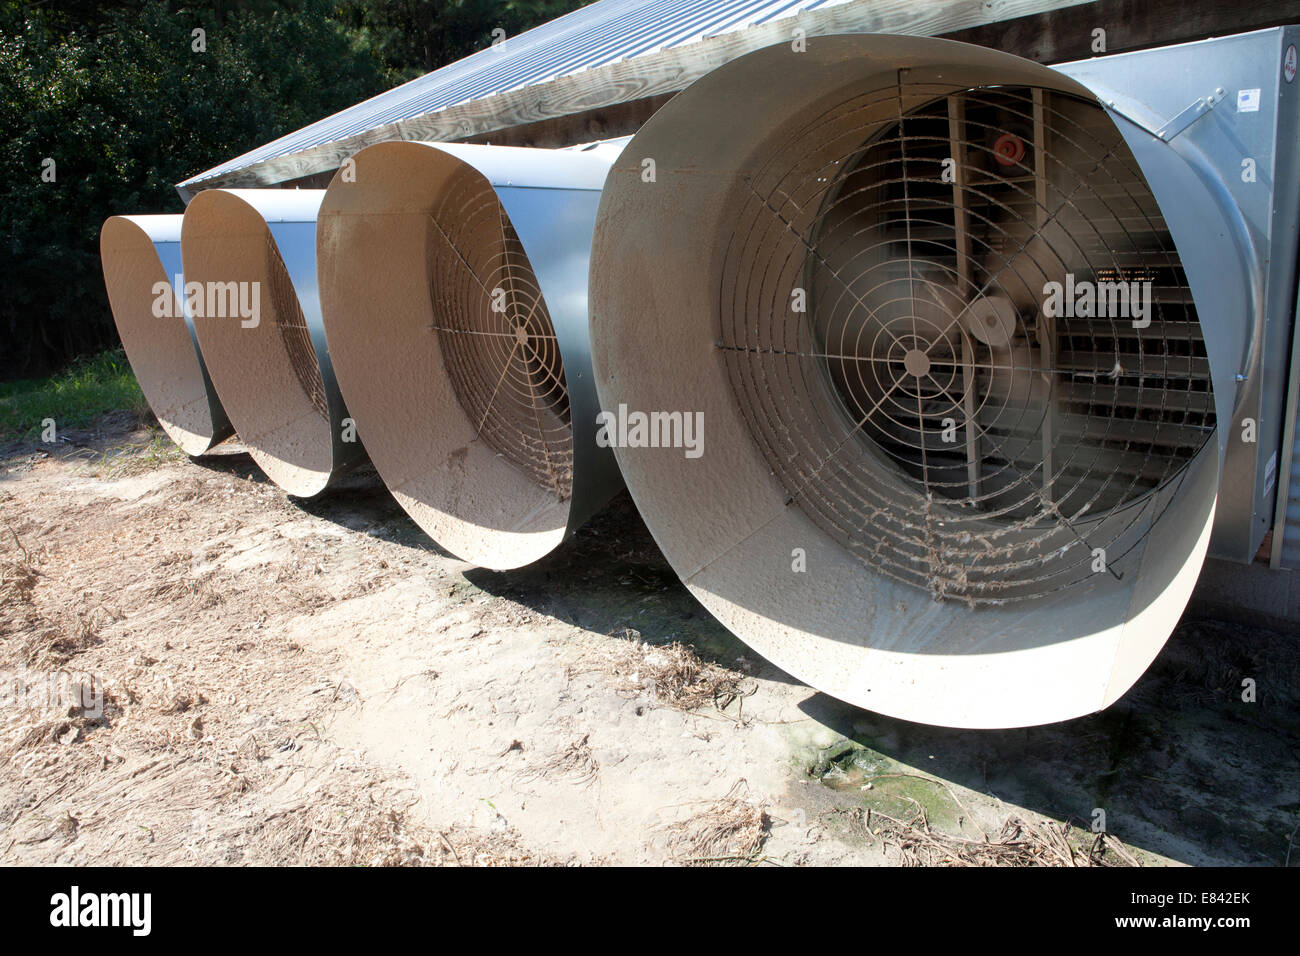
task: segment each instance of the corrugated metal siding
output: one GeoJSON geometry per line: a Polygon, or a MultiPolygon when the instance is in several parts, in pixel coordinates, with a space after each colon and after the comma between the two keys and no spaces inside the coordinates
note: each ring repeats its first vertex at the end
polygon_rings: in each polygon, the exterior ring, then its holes
{"type": "Polygon", "coordinates": [[[383,125],[611,63],[796,14],[801,11],[835,6],[856,0],[601,0],[505,41],[501,49],[486,49],[290,134],[185,181],[184,186],[271,159],[345,138],[383,125]]]}
{"type": "Polygon", "coordinates": [[[1296,420],[1300,413],[1300,303],[1298,301],[1291,327],[1290,367],[1287,372],[1287,383],[1282,399],[1285,403],[1282,440],[1280,451],[1281,460],[1276,477],[1278,497],[1274,513],[1270,562],[1272,566],[1300,571],[1300,421],[1296,420]]]}
{"type": "MultiPolygon", "coordinates": [[[[1282,533],[1283,537],[1281,553],[1281,563],[1283,567],[1300,570],[1300,429],[1298,429],[1292,448],[1291,461],[1289,472],[1289,485],[1284,527],[1280,529],[1274,529],[1274,534],[1282,533]]],[[[1295,416],[1297,409],[1291,408],[1290,413],[1295,416]]]]}

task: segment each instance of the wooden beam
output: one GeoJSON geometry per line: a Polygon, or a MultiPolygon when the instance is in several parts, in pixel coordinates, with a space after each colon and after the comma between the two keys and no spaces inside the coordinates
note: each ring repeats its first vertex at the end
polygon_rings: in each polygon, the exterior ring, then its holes
{"type": "Polygon", "coordinates": [[[1085,6],[1075,6],[945,34],[945,38],[1001,49],[1043,63],[1062,63],[1096,56],[1092,49],[1093,29],[1105,30],[1106,54],[1186,42],[1300,22],[1300,0],[1253,0],[1247,5],[1214,0],[1102,0],[1085,6]]]}
{"type": "Polygon", "coordinates": [[[467,142],[530,147],[561,147],[633,134],[661,107],[676,94],[669,93],[623,103],[604,108],[511,127],[465,138],[467,142]]]}
{"type": "MultiPolygon", "coordinates": [[[[674,93],[616,105],[610,108],[518,126],[466,138],[465,142],[524,147],[557,148],[634,134],[674,93]]],[[[324,189],[328,187],[338,168],[329,169],[280,182],[254,185],[284,188],[324,189]]],[[[193,194],[181,189],[183,198],[188,202],[193,194]]],[[[242,184],[222,181],[219,185],[236,187],[242,184]]],[[[204,183],[198,188],[210,188],[218,182],[204,183]]]]}
{"type": "Polygon", "coordinates": [[[792,39],[794,29],[802,29],[807,37],[843,33],[888,33],[904,35],[936,36],[1071,6],[1094,4],[1098,0],[862,0],[805,12],[773,22],[585,70],[578,73],[380,126],[340,140],[260,162],[239,170],[180,186],[183,197],[203,188],[274,185],[339,168],[343,160],[370,144],[392,140],[465,141],[519,126],[542,124],[562,117],[575,119],[580,127],[593,111],[671,95],[719,66],[749,52],[792,39]]]}
{"type": "MultiPolygon", "coordinates": [[[[963,296],[974,286],[968,209],[966,202],[966,183],[969,176],[964,101],[956,95],[947,97],[950,154],[954,164],[952,190],[954,225],[954,245],[957,260],[958,288],[963,296]]],[[[975,352],[970,333],[959,325],[962,357],[962,399],[969,496],[973,503],[979,500],[981,492],[981,454],[977,420],[975,352]]]]}

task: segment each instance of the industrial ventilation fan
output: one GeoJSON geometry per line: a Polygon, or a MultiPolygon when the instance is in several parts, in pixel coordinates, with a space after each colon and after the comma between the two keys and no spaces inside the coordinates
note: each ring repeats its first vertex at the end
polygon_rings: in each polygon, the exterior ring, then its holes
{"type": "Polygon", "coordinates": [[[187,276],[201,287],[205,308],[194,319],[198,339],[213,379],[240,437],[264,472],[287,493],[305,498],[317,494],[364,457],[364,450],[335,381],[321,317],[316,268],[316,218],[324,190],[247,190],[209,189],[196,196],[185,212],[182,247],[187,276]]]}
{"type": "Polygon", "coordinates": [[[194,332],[193,319],[187,309],[180,245],[183,216],[177,215],[110,216],[101,229],[101,258],[107,291],[117,330],[141,390],[166,434],[188,455],[202,455],[234,433],[211,381],[194,332]]]}
{"type": "Polygon", "coordinates": [[[321,210],[318,240],[325,329],[339,381],[377,470],[399,503],[436,542],[467,561],[497,570],[524,566],[546,555],[622,487],[612,453],[595,445],[597,407],[587,340],[587,263],[600,187],[620,144],[565,150],[398,142],[377,144],[359,152],[331,183],[321,210]]]}
{"type": "MultiPolygon", "coordinates": [[[[1103,549],[1110,563],[1138,544],[1127,533],[1166,504],[1159,490],[1178,481],[1213,431],[1212,392],[1204,346],[1182,269],[1158,208],[1114,125],[1095,104],[1041,88],[1000,87],[951,93],[941,90],[885,127],[830,177],[809,176],[822,164],[792,151],[776,160],[790,165],[749,200],[730,254],[737,284],[723,289],[720,351],[753,436],[771,450],[774,473],[814,521],[875,570],[973,607],[1047,595],[1089,579],[1103,549]],[[744,265],[789,234],[790,200],[807,207],[807,246],[785,246],[802,264],[806,326],[779,301],[762,302],[744,265]],[[848,427],[807,429],[790,416],[800,398],[828,385],[822,401],[801,410],[848,427]],[[833,460],[853,453],[836,446],[847,437],[871,468],[840,472],[833,460]],[[1074,277],[1094,299],[1075,309],[1074,277]],[[1090,281],[1128,311],[1097,302],[1090,281]],[[799,194],[790,177],[812,181],[811,201],[799,194]],[[1049,283],[1060,289],[1061,305],[1042,303],[1049,283]],[[1133,292],[1145,282],[1158,289],[1154,303],[1133,292]]],[[[878,106],[868,99],[848,107],[854,112],[878,106]]]]}
{"type": "MultiPolygon", "coordinates": [[[[1241,154],[1221,155],[1227,144],[1265,141],[1252,159],[1271,174],[1250,201],[1270,200],[1273,128],[1217,105],[1240,86],[1277,103],[1282,64],[1281,31],[1264,31],[1254,60],[1219,46],[1182,48],[1182,64],[1155,64],[1178,47],[1079,64],[1084,81],[1015,57],[948,41],[878,36],[815,37],[802,53],[782,44],[732,61],[679,94],[643,127],[615,165],[602,198],[591,271],[593,361],[603,408],[701,416],[702,455],[642,442],[616,449],[626,482],[656,539],[685,583],[722,622],[769,659],[823,692],[886,714],[943,726],[998,727],[1053,722],[1101,709],[1127,691],[1158,652],[1183,610],[1210,542],[1221,469],[1254,463],[1260,447],[1233,448],[1243,401],[1259,383],[1268,294],[1276,295],[1285,332],[1295,291],[1295,201],[1289,225],[1252,221],[1236,200],[1241,154]],[[1274,241],[1275,274],[1260,241],[1274,241]]],[[[1231,548],[1260,543],[1235,501],[1236,522],[1217,536],[1231,548]]]]}

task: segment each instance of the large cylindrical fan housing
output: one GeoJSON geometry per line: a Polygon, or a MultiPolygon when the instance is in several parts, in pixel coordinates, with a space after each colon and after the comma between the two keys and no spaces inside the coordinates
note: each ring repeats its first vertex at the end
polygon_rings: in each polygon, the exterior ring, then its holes
{"type": "Polygon", "coordinates": [[[233,431],[206,369],[187,308],[180,246],[183,216],[177,215],[110,216],[101,229],[101,258],[108,295],[118,333],[140,388],[165,433],[189,455],[202,455],[231,435],[233,431]]]}
{"type": "Polygon", "coordinates": [[[196,195],[185,212],[182,246],[187,278],[196,283],[203,302],[193,320],[214,383],[241,440],[248,446],[255,461],[275,483],[293,496],[310,497],[325,489],[332,479],[364,459],[364,450],[336,383],[322,323],[316,273],[316,215],[325,191],[209,189],[196,195]]]}
{"type": "Polygon", "coordinates": [[[764,656],[820,690],[884,714],[947,726],[1006,727],[1057,721],[1102,709],[1129,688],[1158,652],[1183,609],[1206,553],[1222,446],[1214,427],[1231,413],[1235,376],[1248,346],[1249,288],[1233,279],[1210,289],[1203,252],[1185,258],[1182,221],[1168,215],[1158,178],[1211,209],[1201,223],[1234,242],[1231,215],[1182,156],[1148,148],[1138,127],[1121,129],[1089,89],[1043,66],[995,51],[940,40],[858,35],[813,38],[802,53],[782,44],[728,63],[678,95],[644,126],[614,165],[602,199],[591,271],[593,361],[603,408],[702,415],[703,455],[633,444],[616,453],[638,507],[675,570],[715,616],[764,656]]]}
{"type": "Polygon", "coordinates": [[[321,211],[318,245],[325,324],[340,383],[380,475],[401,505],[436,542],[467,561],[496,570],[524,566],[550,552],[622,487],[611,452],[595,445],[597,402],[590,366],[587,320],[588,261],[599,192],[616,149],[556,150],[396,142],[363,149],[333,178],[321,211]]]}

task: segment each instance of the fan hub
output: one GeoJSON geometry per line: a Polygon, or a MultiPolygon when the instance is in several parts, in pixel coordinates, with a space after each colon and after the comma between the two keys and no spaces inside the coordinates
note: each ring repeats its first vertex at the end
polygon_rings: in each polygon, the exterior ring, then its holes
{"type": "Polygon", "coordinates": [[[913,348],[906,353],[903,361],[904,367],[908,373],[917,378],[921,378],[929,373],[931,365],[930,359],[926,352],[919,348],[913,348]]]}

